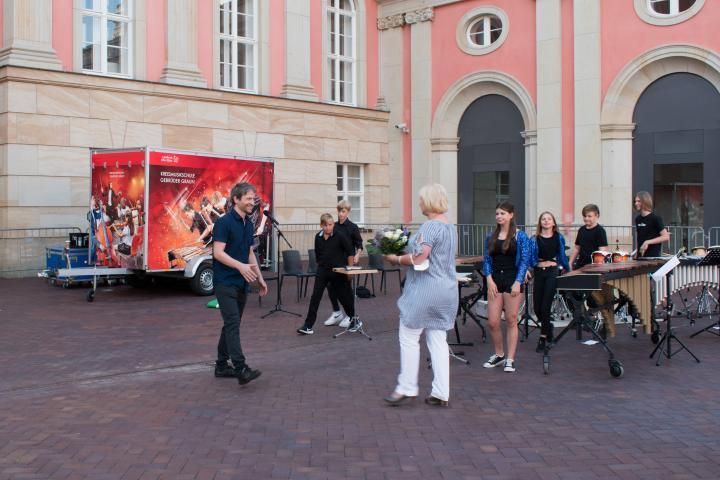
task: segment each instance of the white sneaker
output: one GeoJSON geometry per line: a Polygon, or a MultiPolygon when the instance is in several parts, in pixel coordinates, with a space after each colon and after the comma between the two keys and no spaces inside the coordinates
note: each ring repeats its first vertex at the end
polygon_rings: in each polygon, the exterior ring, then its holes
{"type": "Polygon", "coordinates": [[[516,371],[515,367],[514,366],[514,360],[512,359],[508,359],[505,361],[504,372],[509,372],[511,373],[516,371]]]}
{"type": "Polygon", "coordinates": [[[343,319],[340,321],[339,326],[339,327],[344,328],[346,328],[350,326],[350,320],[351,320],[349,316],[345,315],[343,319]]]}
{"type": "Polygon", "coordinates": [[[341,321],[343,317],[343,313],[340,311],[336,311],[331,314],[324,323],[325,326],[332,326],[337,324],[341,321]]]}

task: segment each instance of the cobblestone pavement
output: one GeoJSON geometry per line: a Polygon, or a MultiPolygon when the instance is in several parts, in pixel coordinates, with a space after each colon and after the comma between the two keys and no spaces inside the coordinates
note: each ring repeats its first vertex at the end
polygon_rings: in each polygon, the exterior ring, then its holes
{"type": "MultiPolygon", "coordinates": [[[[212,368],[220,320],[219,311],[204,308],[207,298],[194,297],[184,285],[168,283],[141,290],[123,286],[100,289],[94,303],[85,302],[85,288],[65,289],[50,286],[39,279],[0,280],[0,479],[300,479],[665,479],[720,479],[720,338],[707,333],[688,339],[707,319],[691,327],[679,320],[677,333],[703,362],[697,365],[685,351],[657,366],[648,357],[653,345],[644,333],[633,339],[623,326],[611,343],[625,367],[625,377],[616,380],[608,374],[607,357],[598,346],[582,346],[569,336],[554,349],[550,374],[543,376],[541,355],[534,353],[536,332],[520,347],[515,375],[481,368],[491,349],[471,322],[461,327],[462,340],[476,343],[463,349],[471,364],[451,363],[451,407],[434,409],[419,401],[396,408],[383,405],[382,398],[392,390],[398,370],[396,280],[391,278],[388,294],[359,301],[358,309],[374,340],[351,334],[333,340],[335,329],[321,326],[330,309],[324,301],[314,336],[300,337],[294,332],[302,320],[282,313],[259,319],[274,303],[274,291],[259,307],[256,296],[250,299],[240,332],[249,364],[264,373],[258,380],[242,388],[232,379],[214,379],[212,368]]],[[[305,314],[308,298],[296,303],[292,278],[285,289],[285,308],[305,314]]],[[[430,391],[430,370],[421,369],[421,397],[430,391]]]]}

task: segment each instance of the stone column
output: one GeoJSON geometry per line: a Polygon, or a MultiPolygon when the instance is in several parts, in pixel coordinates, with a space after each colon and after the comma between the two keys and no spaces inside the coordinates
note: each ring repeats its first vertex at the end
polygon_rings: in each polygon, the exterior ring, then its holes
{"type": "Polygon", "coordinates": [[[457,157],[458,153],[459,137],[452,138],[435,138],[431,139],[431,146],[432,154],[431,158],[432,166],[432,177],[433,181],[441,184],[446,188],[448,194],[449,206],[448,219],[452,222],[456,223],[458,218],[458,184],[457,171],[458,161],[457,157]]]}
{"type": "Polygon", "coordinates": [[[537,132],[533,130],[528,130],[521,133],[524,140],[525,162],[525,186],[526,190],[525,201],[525,219],[519,219],[525,224],[532,224],[539,215],[540,211],[537,202],[538,177],[537,154],[537,132]]]}
{"type": "Polygon", "coordinates": [[[389,17],[382,17],[378,19],[379,38],[380,86],[380,95],[383,99],[384,108],[390,111],[388,131],[389,183],[389,201],[392,208],[390,212],[390,222],[403,222],[403,139],[406,134],[393,126],[397,124],[406,123],[409,119],[404,118],[403,107],[404,86],[403,81],[403,34],[404,16],[400,14],[389,17]]]}
{"type": "Polygon", "coordinates": [[[412,217],[414,222],[423,222],[424,218],[419,208],[417,200],[417,192],[424,185],[435,181],[431,157],[432,97],[432,27],[431,21],[434,15],[431,7],[421,10],[405,14],[405,22],[411,25],[411,86],[410,107],[411,111],[410,126],[412,161],[412,196],[413,212],[412,217]]]}
{"type": "Polygon", "coordinates": [[[319,101],[312,84],[311,79],[310,18],[310,0],[285,0],[285,83],[282,87],[281,95],[288,98],[304,100],[319,101]]]}
{"type": "MultiPolygon", "coordinates": [[[[616,180],[610,177],[605,178],[600,143],[601,83],[600,13],[600,0],[574,0],[573,13],[574,46],[575,136],[575,217],[577,222],[581,222],[579,209],[589,203],[598,204],[602,213],[601,220],[603,224],[614,225],[616,211],[607,200],[615,194],[613,185],[616,180]]],[[[621,176],[624,168],[613,172],[613,176],[621,176]]],[[[629,197],[625,201],[625,211],[630,203],[629,197]]]]}
{"type": "MultiPolygon", "coordinates": [[[[536,0],[537,60],[537,180],[535,200],[536,208],[557,212],[561,212],[562,178],[562,100],[561,9],[561,0],[536,0]]],[[[528,198],[529,204],[533,201],[528,198]]]]}
{"type": "Polygon", "coordinates": [[[16,66],[54,70],[62,70],[63,67],[52,46],[52,2],[48,0],[4,0],[3,7],[3,47],[0,51],[0,66],[16,66]]]}
{"type": "Polygon", "coordinates": [[[207,87],[207,83],[198,68],[197,57],[198,28],[197,21],[197,0],[166,0],[167,34],[167,56],[166,63],[161,76],[161,81],[171,84],[199,87],[207,87]]]}
{"type": "Polygon", "coordinates": [[[602,223],[608,225],[632,225],[631,201],[633,197],[632,184],[632,162],[633,132],[636,124],[611,124],[601,126],[599,134],[601,138],[601,151],[597,153],[601,158],[602,171],[598,175],[594,182],[602,185],[602,204],[600,204],[602,223]]]}

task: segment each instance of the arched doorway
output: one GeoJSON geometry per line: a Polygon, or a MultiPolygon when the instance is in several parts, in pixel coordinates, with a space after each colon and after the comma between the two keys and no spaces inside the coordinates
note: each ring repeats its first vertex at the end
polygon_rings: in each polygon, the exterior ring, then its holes
{"type": "Polygon", "coordinates": [[[457,168],[458,190],[458,223],[465,224],[494,223],[494,207],[500,200],[511,200],[516,208],[516,218],[520,224],[524,217],[525,195],[525,145],[521,134],[525,129],[523,117],[514,103],[502,95],[490,94],[479,98],[469,105],[463,114],[458,125],[458,164],[457,168]]]}
{"type": "Polygon", "coordinates": [[[720,93],[709,81],[694,73],[673,73],[657,79],[644,90],[636,104],[632,119],[636,126],[633,139],[633,191],[644,190],[653,193],[656,211],[664,220],[667,225],[686,225],[706,228],[720,224],[720,212],[711,206],[720,205],[720,188],[710,188],[720,175],[720,93]]]}

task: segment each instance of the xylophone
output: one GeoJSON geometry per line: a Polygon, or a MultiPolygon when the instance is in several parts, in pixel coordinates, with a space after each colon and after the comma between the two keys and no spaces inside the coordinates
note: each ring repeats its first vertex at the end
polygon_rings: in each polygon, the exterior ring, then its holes
{"type": "Polygon", "coordinates": [[[602,284],[607,284],[617,289],[629,299],[631,307],[635,307],[646,333],[652,333],[653,306],[651,300],[650,290],[652,281],[648,275],[663,265],[664,261],[660,259],[650,260],[633,260],[621,263],[595,264],[587,265],[558,278],[558,290],[583,291],[602,290],[602,284]]]}

